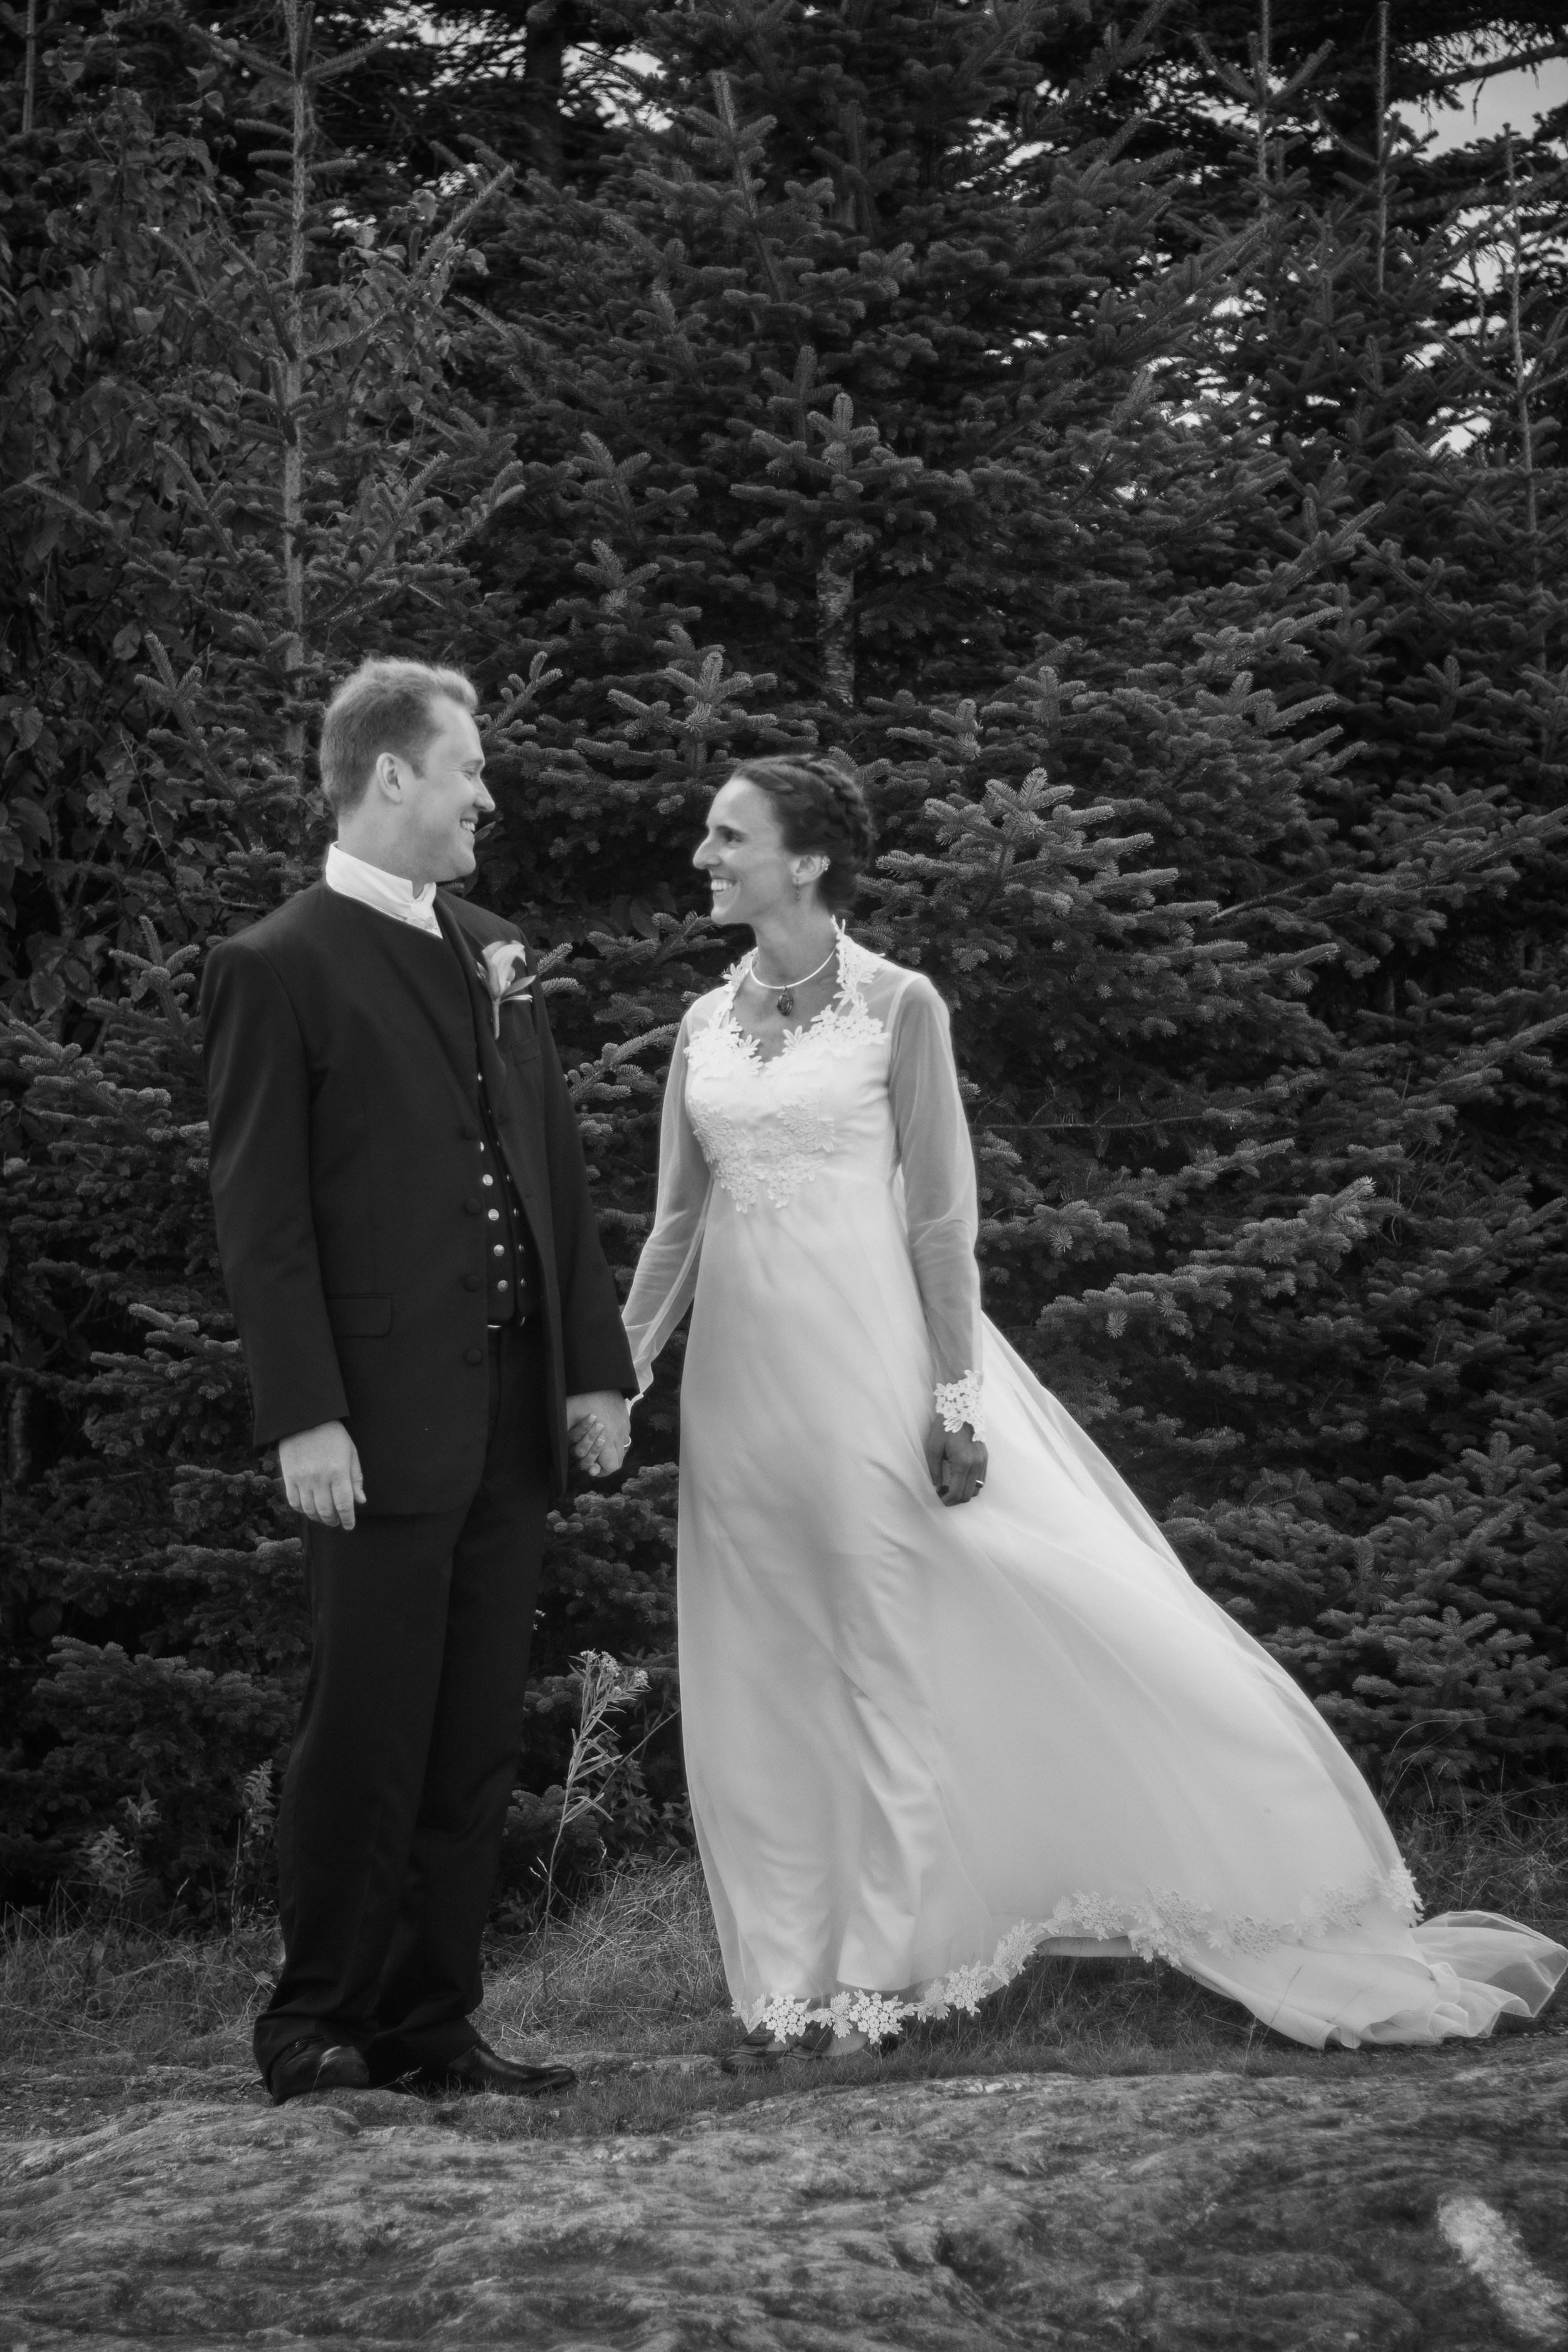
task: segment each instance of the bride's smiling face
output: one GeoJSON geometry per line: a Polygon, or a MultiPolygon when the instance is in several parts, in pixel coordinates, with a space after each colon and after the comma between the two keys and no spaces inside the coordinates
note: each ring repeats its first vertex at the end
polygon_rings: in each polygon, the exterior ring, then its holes
{"type": "Polygon", "coordinates": [[[797,902],[796,874],[818,866],[822,861],[785,848],[771,796],[742,776],[733,777],[717,793],[709,809],[705,836],[694,854],[693,864],[707,876],[712,893],[712,917],[719,925],[749,924],[797,902]]]}

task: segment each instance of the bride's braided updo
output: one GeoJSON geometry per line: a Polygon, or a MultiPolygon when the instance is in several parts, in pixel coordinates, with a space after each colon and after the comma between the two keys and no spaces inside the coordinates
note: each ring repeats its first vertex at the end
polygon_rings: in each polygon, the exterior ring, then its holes
{"type": "Polygon", "coordinates": [[[772,800],[784,848],[795,854],[824,854],[829,862],[817,885],[823,903],[836,914],[846,913],[854,902],[860,872],[869,861],[875,843],[875,825],[865,794],[853,779],[826,759],[810,755],[784,754],[740,761],[731,772],[731,781],[743,781],[766,793],[772,800]]]}

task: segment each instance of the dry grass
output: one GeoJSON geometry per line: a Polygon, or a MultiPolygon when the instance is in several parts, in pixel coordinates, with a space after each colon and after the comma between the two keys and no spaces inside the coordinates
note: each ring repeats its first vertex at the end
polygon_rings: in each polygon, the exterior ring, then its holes
{"type": "Polygon", "coordinates": [[[606,2047],[670,2051],[708,2047],[734,2036],[721,2031],[731,2010],[700,1870],[692,1859],[676,1857],[622,1866],[576,1907],[569,1921],[491,1954],[481,2023],[498,2039],[546,2036],[575,2044],[589,2037],[606,2047]]]}
{"type": "Polygon", "coordinates": [[[1411,1816],[1398,1823],[1401,1845],[1431,1915],[1458,1910],[1494,1910],[1568,1942],[1568,1803],[1487,1799],[1411,1816]]]}
{"type": "MultiPolygon", "coordinates": [[[[691,1861],[623,1865],[543,1939],[498,1942],[488,1955],[482,2027],[502,2049],[593,2055],[595,2076],[555,2110],[527,2102],[468,2101],[457,2128],[508,2137],[669,2129],[698,2111],[721,2110],[807,2085],[1040,2071],[1104,2074],[1211,2070],[1289,2074],[1436,2063],[1432,2052],[1313,2053],[1268,2034],[1242,2011],[1165,1967],[1050,1959],[1031,1967],[976,2017],[910,2027],[890,2053],[733,2080],[672,2063],[737,2040],[700,1873],[691,1861]]],[[[176,2074],[195,2091],[197,2070],[229,2095],[258,2095],[249,2066],[249,2027],[275,1958],[275,1933],[262,1926],[228,1941],[192,1942],[80,1920],[47,1927],[13,1918],[0,1938],[0,2033],[13,2085],[26,2101],[68,2088],[100,2103],[163,2091],[176,2074]]],[[[1498,1909],[1568,1941],[1568,1811],[1489,1801],[1404,1823],[1403,1843],[1431,1909],[1498,1909]]],[[[1545,2031],[1568,2031],[1561,2002],[1547,2012],[1545,2031]]]]}
{"type": "Polygon", "coordinates": [[[41,1924],[30,1915],[9,1914],[0,1927],[0,2042],[8,2062],[31,2064],[105,2059],[195,2066],[230,2057],[234,2047],[247,2047],[249,2025],[270,1978],[278,1948],[276,1927],[267,1922],[223,1940],[177,1937],[119,1921],[109,1912],[97,1918],[58,1915],[41,1924]]]}

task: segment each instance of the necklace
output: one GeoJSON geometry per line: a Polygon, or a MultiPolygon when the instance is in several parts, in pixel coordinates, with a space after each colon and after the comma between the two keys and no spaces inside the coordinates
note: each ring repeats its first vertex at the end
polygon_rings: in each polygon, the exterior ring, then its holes
{"type": "Polygon", "coordinates": [[[820,975],[833,961],[837,952],[839,942],[836,936],[834,945],[821,963],[810,972],[796,981],[781,983],[763,982],[754,973],[755,948],[750,953],[745,978],[768,992],[778,991],[775,1000],[777,1012],[784,1017],[794,1011],[795,991],[820,975]]]}

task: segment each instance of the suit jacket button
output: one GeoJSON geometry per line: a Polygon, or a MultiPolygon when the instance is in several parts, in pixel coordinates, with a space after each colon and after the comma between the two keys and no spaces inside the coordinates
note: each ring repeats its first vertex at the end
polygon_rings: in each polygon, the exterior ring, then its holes
{"type": "Polygon", "coordinates": [[[471,1366],[479,1366],[484,1360],[484,1351],[477,1348],[470,1348],[466,1352],[465,1361],[471,1366]]]}
{"type": "Polygon", "coordinates": [[[466,1141],[478,1141],[480,1137],[480,1130],[477,1125],[467,1122],[459,1129],[460,1139],[466,1141]]]}
{"type": "Polygon", "coordinates": [[[481,1286],[482,1277],[477,1274],[469,1273],[463,1277],[465,1289],[471,1292],[479,1290],[481,1286]]]}
{"type": "Polygon", "coordinates": [[[482,1205],[481,1202],[474,1197],[465,1200],[463,1206],[465,1213],[470,1215],[477,1215],[480,1213],[482,1205]]]}

